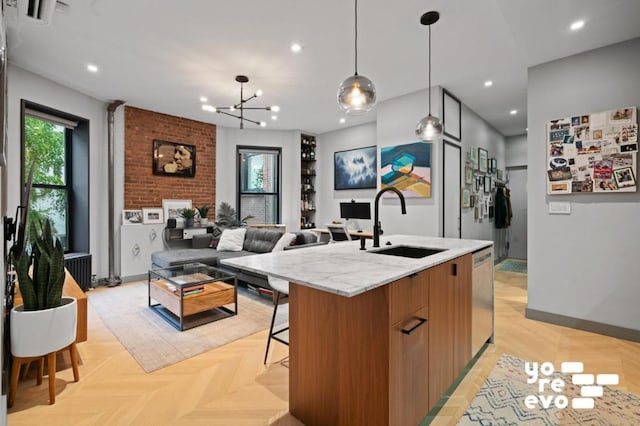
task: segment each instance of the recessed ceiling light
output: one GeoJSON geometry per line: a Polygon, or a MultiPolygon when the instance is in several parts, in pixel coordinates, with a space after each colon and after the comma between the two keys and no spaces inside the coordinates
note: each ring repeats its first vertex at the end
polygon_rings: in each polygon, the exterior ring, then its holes
{"type": "Polygon", "coordinates": [[[87,66],[87,70],[93,73],[96,73],[98,71],[98,67],[96,65],[90,64],[88,65],[87,66]]]}
{"type": "Polygon", "coordinates": [[[279,118],[275,115],[272,115],[271,118],[274,122],[275,121],[279,118]]]}
{"type": "Polygon", "coordinates": [[[519,112],[515,109],[514,109],[510,111],[510,112],[511,115],[515,115],[519,112]]]}
{"type": "Polygon", "coordinates": [[[298,53],[302,50],[302,46],[298,43],[292,43],[290,47],[291,51],[294,53],[298,53]]]}
{"type": "Polygon", "coordinates": [[[579,20],[572,23],[570,27],[571,30],[575,31],[584,27],[585,22],[583,20],[579,20]]]}
{"type": "Polygon", "coordinates": [[[200,99],[201,102],[206,103],[208,101],[207,97],[203,96],[201,96],[200,99]]]}
{"type": "Polygon", "coordinates": [[[484,86],[487,87],[491,87],[493,85],[493,81],[489,80],[488,80],[484,82],[484,86]]]}
{"type": "Polygon", "coordinates": [[[524,130],[528,132],[528,127],[524,130]]]}
{"type": "Polygon", "coordinates": [[[342,124],[346,122],[346,119],[344,118],[340,118],[339,122],[342,123],[342,124]]]}

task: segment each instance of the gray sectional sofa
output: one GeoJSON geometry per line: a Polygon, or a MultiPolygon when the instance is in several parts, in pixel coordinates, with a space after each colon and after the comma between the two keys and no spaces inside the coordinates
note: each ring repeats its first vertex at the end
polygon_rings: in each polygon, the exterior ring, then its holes
{"type": "MultiPolygon", "coordinates": [[[[242,251],[220,251],[209,247],[213,239],[213,234],[194,235],[190,247],[167,250],[151,253],[152,268],[163,268],[196,262],[206,264],[236,274],[239,281],[266,288],[270,288],[267,277],[262,275],[221,264],[220,260],[225,259],[258,254],[271,252],[284,234],[278,230],[254,228],[247,228],[242,251]]],[[[285,246],[284,250],[296,249],[325,244],[327,242],[318,242],[318,237],[312,232],[295,232],[295,239],[292,245],[285,246]]]]}

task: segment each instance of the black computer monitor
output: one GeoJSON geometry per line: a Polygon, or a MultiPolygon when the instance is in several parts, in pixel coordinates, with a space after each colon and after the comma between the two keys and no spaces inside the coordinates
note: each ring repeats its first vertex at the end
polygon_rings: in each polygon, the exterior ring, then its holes
{"type": "Polygon", "coordinates": [[[371,219],[371,210],[369,202],[340,202],[340,217],[344,219],[371,219]]]}

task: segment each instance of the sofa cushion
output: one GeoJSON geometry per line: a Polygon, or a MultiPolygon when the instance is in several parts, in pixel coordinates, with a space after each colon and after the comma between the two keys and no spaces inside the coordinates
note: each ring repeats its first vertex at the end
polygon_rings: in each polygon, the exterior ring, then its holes
{"type": "Polygon", "coordinates": [[[192,236],[192,248],[206,248],[210,247],[210,243],[212,239],[212,234],[196,234],[192,236]]]}
{"type": "Polygon", "coordinates": [[[271,229],[247,228],[243,246],[243,250],[255,253],[266,253],[271,252],[278,241],[282,236],[282,232],[271,229]]]}
{"type": "Polygon", "coordinates": [[[165,268],[190,263],[203,263],[212,266],[217,266],[218,251],[211,249],[178,249],[176,250],[159,251],[152,254],[152,262],[156,267],[165,268]]]}
{"type": "Polygon", "coordinates": [[[302,245],[311,243],[315,243],[319,240],[318,239],[317,235],[313,232],[306,232],[300,231],[302,232],[296,232],[296,245],[302,245]]]}
{"type": "Polygon", "coordinates": [[[280,239],[279,239],[275,245],[272,250],[272,252],[275,252],[283,250],[287,247],[290,246],[295,245],[297,236],[293,233],[284,233],[280,239]]]}
{"type": "Polygon", "coordinates": [[[244,228],[239,228],[235,229],[225,229],[222,234],[219,242],[217,248],[218,251],[239,251],[243,250],[243,243],[245,239],[246,229],[244,228]]]}

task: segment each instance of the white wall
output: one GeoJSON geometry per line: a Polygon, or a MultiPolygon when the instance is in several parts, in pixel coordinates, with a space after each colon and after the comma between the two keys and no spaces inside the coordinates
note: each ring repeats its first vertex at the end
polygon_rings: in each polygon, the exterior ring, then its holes
{"type": "Polygon", "coordinates": [[[236,162],[236,147],[240,145],[249,146],[278,147],[282,148],[282,155],[281,162],[282,166],[281,179],[282,183],[281,190],[282,200],[281,223],[286,225],[288,231],[300,230],[300,131],[282,131],[259,129],[250,129],[228,128],[217,126],[216,149],[216,208],[222,202],[226,202],[235,207],[236,203],[236,181],[237,177],[236,162]]]}
{"type": "Polygon", "coordinates": [[[108,276],[108,205],[106,111],[105,103],[36,75],[20,68],[10,65],[8,71],[8,95],[7,152],[8,158],[7,207],[9,212],[13,212],[20,201],[20,122],[20,104],[23,99],[90,120],[90,177],[90,210],[89,214],[90,226],[90,251],[92,255],[92,271],[98,278],[108,276]]]}
{"type": "MultiPolygon", "coordinates": [[[[432,143],[431,154],[431,164],[432,194],[431,198],[411,198],[406,200],[407,207],[406,215],[401,215],[400,202],[396,197],[390,198],[381,198],[379,210],[381,223],[386,234],[408,234],[430,236],[437,236],[441,235],[442,171],[442,143],[432,143]]],[[[427,89],[398,97],[379,103],[377,110],[377,125],[378,164],[380,164],[380,149],[384,147],[419,142],[415,134],[415,129],[419,120],[428,114],[428,92],[427,89]]],[[[432,114],[441,118],[441,89],[432,87],[432,114]]]]}
{"type": "MultiPolygon", "coordinates": [[[[360,202],[373,202],[377,189],[334,190],[334,152],[376,145],[376,122],[358,126],[350,127],[318,135],[316,155],[317,156],[316,199],[317,206],[316,221],[317,227],[322,227],[334,220],[340,219],[340,212],[339,208],[340,202],[348,202],[353,200],[360,202]]],[[[373,220],[357,220],[361,228],[371,230],[373,226],[373,220]]],[[[373,203],[372,205],[372,218],[373,216],[373,203]]]]}
{"type": "Polygon", "coordinates": [[[527,134],[523,134],[521,135],[506,137],[506,159],[505,161],[506,167],[525,166],[527,165],[527,134]]]}
{"type": "MultiPolygon", "coordinates": [[[[318,224],[323,225],[339,217],[339,202],[354,199],[358,201],[374,201],[377,190],[367,190],[335,191],[333,187],[333,152],[378,144],[378,163],[380,147],[414,142],[418,141],[414,133],[416,124],[427,112],[427,89],[381,102],[376,109],[377,117],[376,122],[325,133],[318,136],[318,201],[318,224]]],[[[432,197],[427,199],[407,199],[407,216],[402,216],[397,198],[382,199],[380,205],[380,218],[383,223],[383,228],[388,235],[400,233],[433,236],[440,236],[442,227],[442,192],[443,188],[442,163],[442,142],[432,144],[432,197]]],[[[489,156],[497,159],[499,168],[505,168],[505,138],[496,130],[463,103],[462,108],[462,138],[461,149],[463,157],[462,171],[464,171],[464,155],[468,149],[481,147],[488,150],[489,156]]],[[[493,220],[485,219],[481,222],[474,222],[472,209],[463,209],[463,238],[494,240],[493,220]]],[[[441,88],[432,88],[432,113],[441,117],[441,88]]],[[[372,221],[360,221],[363,228],[372,229],[372,221]]],[[[447,179],[455,178],[447,175],[447,179]]]]}
{"type": "Polygon", "coordinates": [[[640,192],[621,194],[546,195],[546,174],[545,125],[548,120],[575,115],[640,105],[640,86],[638,78],[640,67],[640,38],[540,65],[529,69],[528,84],[528,122],[529,127],[528,150],[528,218],[528,254],[529,258],[528,293],[528,308],[536,310],[640,331],[640,290],[639,279],[640,275],[638,219],[640,215],[640,192]],[[568,201],[572,203],[570,215],[548,215],[549,201],[568,201]]]}
{"type": "MultiPolygon", "coordinates": [[[[497,162],[497,167],[501,169],[505,169],[505,140],[503,136],[473,111],[463,104],[462,113],[462,151],[463,159],[467,158],[465,153],[471,149],[483,148],[487,150],[489,158],[496,158],[497,162]]],[[[466,209],[462,208],[462,238],[469,239],[473,239],[499,241],[494,224],[493,219],[485,218],[481,220],[475,221],[474,216],[474,210],[470,208],[466,209]]],[[[498,247],[496,247],[496,257],[498,254],[498,247]]]]}

